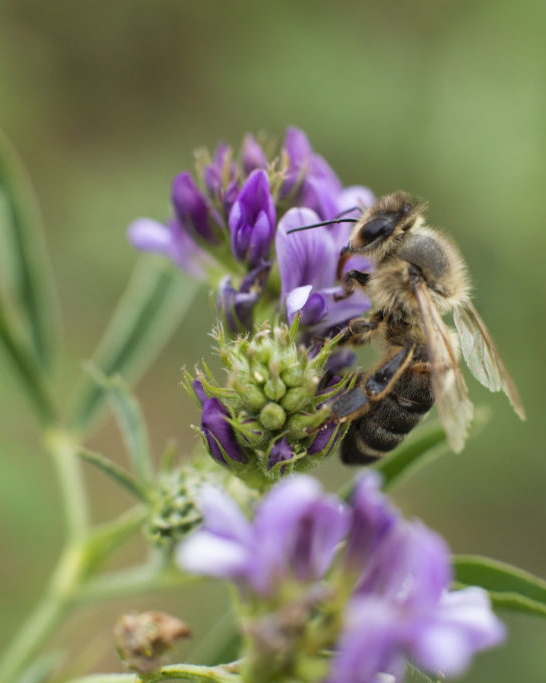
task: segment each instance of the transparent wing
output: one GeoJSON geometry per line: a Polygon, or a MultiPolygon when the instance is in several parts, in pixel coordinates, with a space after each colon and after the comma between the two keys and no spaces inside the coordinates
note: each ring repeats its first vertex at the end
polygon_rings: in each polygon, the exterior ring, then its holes
{"type": "Polygon", "coordinates": [[[422,282],[414,285],[413,290],[417,300],[425,335],[428,359],[431,365],[431,376],[433,393],[439,416],[446,433],[449,445],[456,452],[461,452],[467,437],[473,414],[473,406],[469,399],[466,385],[457,362],[457,354],[451,342],[449,332],[429,294],[426,285],[422,282]]]}
{"type": "Polygon", "coordinates": [[[473,305],[469,303],[463,308],[456,309],[454,313],[454,320],[459,336],[462,352],[466,362],[473,375],[487,388],[492,392],[503,391],[506,395],[515,411],[521,419],[525,421],[525,412],[517,389],[502,361],[491,337],[485,325],[473,305]]]}

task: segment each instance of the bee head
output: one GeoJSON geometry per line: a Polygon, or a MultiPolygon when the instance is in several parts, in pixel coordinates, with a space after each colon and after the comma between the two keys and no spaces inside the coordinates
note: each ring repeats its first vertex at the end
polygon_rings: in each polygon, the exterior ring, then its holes
{"type": "Polygon", "coordinates": [[[388,253],[396,238],[411,229],[420,217],[423,205],[405,193],[398,192],[380,198],[368,209],[364,213],[354,229],[350,241],[350,251],[363,251],[373,257],[383,257],[388,253]]]}

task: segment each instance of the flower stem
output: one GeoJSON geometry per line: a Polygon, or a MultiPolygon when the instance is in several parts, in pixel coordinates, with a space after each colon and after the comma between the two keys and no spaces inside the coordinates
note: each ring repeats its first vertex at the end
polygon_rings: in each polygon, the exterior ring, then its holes
{"type": "Polygon", "coordinates": [[[49,452],[56,467],[64,506],[64,514],[67,530],[68,542],[72,543],[82,539],[85,535],[88,528],[88,519],[87,498],[81,471],[81,463],[77,455],[78,447],[71,435],[59,429],[52,429],[46,432],[44,441],[48,452],[49,452]]]}
{"type": "Polygon", "coordinates": [[[17,676],[70,609],[71,598],[77,584],[81,570],[81,553],[76,552],[72,547],[68,547],[62,555],[54,572],[50,586],[46,594],[8,648],[0,659],[0,681],[10,682],[17,680],[17,676]]]}
{"type": "Polygon", "coordinates": [[[71,679],[68,683],[155,683],[159,681],[180,679],[197,682],[238,683],[241,679],[237,672],[239,668],[239,661],[232,664],[210,667],[186,664],[179,664],[162,667],[157,673],[143,677],[133,674],[98,674],[71,679]]]}

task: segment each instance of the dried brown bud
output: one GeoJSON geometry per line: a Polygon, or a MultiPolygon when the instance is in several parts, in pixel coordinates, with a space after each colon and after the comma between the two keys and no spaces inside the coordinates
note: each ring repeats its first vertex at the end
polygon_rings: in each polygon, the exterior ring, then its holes
{"type": "Polygon", "coordinates": [[[121,616],[115,626],[114,631],[116,649],[120,657],[130,669],[140,674],[150,674],[161,667],[161,655],[180,640],[191,636],[191,631],[185,623],[177,618],[159,611],[149,611],[141,613],[131,613],[121,616]]]}

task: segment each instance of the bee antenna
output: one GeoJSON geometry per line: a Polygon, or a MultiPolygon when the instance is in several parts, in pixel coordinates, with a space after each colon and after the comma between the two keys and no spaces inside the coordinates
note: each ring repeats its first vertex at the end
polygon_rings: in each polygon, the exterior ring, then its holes
{"type": "Polygon", "coordinates": [[[332,224],[343,223],[343,222],[356,223],[361,219],[351,218],[335,218],[333,219],[324,221],[317,223],[299,227],[288,230],[287,233],[288,234],[313,228],[332,224]]]}

